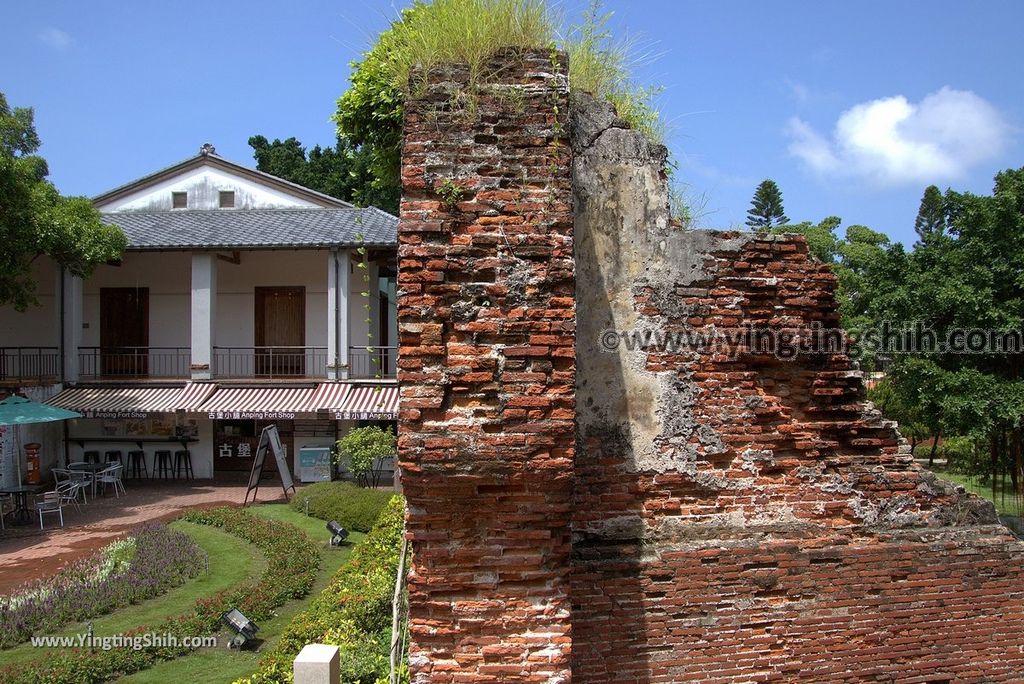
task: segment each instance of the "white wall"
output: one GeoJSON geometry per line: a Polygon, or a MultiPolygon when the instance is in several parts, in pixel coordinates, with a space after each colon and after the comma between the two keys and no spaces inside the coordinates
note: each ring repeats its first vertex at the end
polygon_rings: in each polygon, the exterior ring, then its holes
{"type": "MultiPolygon", "coordinates": [[[[213,434],[212,421],[201,416],[187,415],[187,419],[196,419],[199,430],[198,441],[189,444],[194,475],[195,479],[208,479],[213,477],[213,434]]],[[[106,450],[120,450],[127,466],[127,451],[139,449],[137,445],[126,440],[131,439],[127,437],[107,442],[86,442],[82,447],[73,441],[69,442],[70,462],[83,461],[83,452],[89,450],[99,451],[101,459],[106,450]]],[[[97,438],[102,436],[103,419],[82,418],[68,421],[68,431],[69,437],[97,438]]],[[[179,442],[168,442],[164,443],[143,443],[149,475],[153,475],[154,453],[158,450],[169,450],[173,452],[182,448],[179,442]]],[[[127,479],[126,486],[131,488],[131,481],[127,479]]]]}
{"type": "Polygon", "coordinates": [[[191,254],[183,252],[158,252],[136,253],[126,253],[120,266],[103,265],[97,268],[93,277],[83,283],[83,346],[100,346],[100,289],[106,287],[149,287],[149,346],[190,347],[190,334],[191,254]]]}
{"type": "Polygon", "coordinates": [[[247,178],[211,167],[200,167],[97,207],[103,212],[126,211],[159,211],[172,209],[172,192],[186,192],[188,196],[188,209],[219,209],[219,191],[234,191],[234,209],[254,209],[300,207],[312,207],[319,206],[266,185],[259,184],[247,178]]]}
{"type": "Polygon", "coordinates": [[[41,257],[32,264],[32,277],[36,285],[36,296],[40,305],[30,307],[24,312],[18,312],[11,306],[0,306],[0,347],[29,346],[49,346],[54,347],[59,345],[59,304],[56,294],[59,272],[54,261],[48,258],[41,257]]]}
{"type": "Polygon", "coordinates": [[[217,274],[218,292],[217,310],[218,318],[214,339],[216,346],[252,346],[254,342],[255,312],[255,287],[301,286],[305,288],[306,298],[305,311],[306,315],[305,346],[327,347],[327,252],[310,250],[302,251],[280,251],[240,252],[241,263],[237,265],[223,261],[219,261],[217,274]]]}

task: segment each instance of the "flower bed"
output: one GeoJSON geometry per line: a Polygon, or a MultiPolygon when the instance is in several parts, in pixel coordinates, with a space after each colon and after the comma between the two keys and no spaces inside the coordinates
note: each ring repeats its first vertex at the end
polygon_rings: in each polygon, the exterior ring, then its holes
{"type": "Polygon", "coordinates": [[[0,648],[9,648],[39,634],[50,633],[68,623],[93,618],[161,594],[200,574],[206,565],[206,553],[186,534],[173,530],[162,524],[152,524],[141,527],[129,537],[113,543],[91,556],[64,568],[56,576],[28,584],[0,602],[0,648]]]}
{"type": "MultiPolygon", "coordinates": [[[[167,619],[156,625],[143,626],[131,631],[127,636],[151,634],[171,634],[178,639],[211,635],[220,632],[220,616],[231,608],[237,608],[257,624],[271,617],[274,609],[291,599],[300,597],[308,593],[315,579],[320,561],[319,549],[297,528],[287,523],[264,520],[241,509],[220,508],[187,513],[182,519],[194,523],[215,526],[258,547],[267,558],[267,568],[259,579],[197,601],[189,612],[167,619]]],[[[56,652],[45,659],[27,665],[0,671],[0,682],[43,684],[80,684],[106,681],[147,668],[159,661],[176,658],[192,650],[191,646],[145,645],[138,649],[116,648],[107,651],[83,649],[56,652]]]]}
{"type": "Polygon", "coordinates": [[[368,684],[386,680],[389,673],[389,656],[393,591],[403,535],[404,507],[402,498],[394,495],[370,532],[354,550],[352,559],[341,568],[321,594],[314,599],[306,610],[295,616],[286,628],[275,648],[261,659],[259,670],[249,678],[240,680],[235,684],[280,684],[291,682],[292,664],[295,657],[307,643],[335,644],[340,647],[341,682],[368,684]]]}

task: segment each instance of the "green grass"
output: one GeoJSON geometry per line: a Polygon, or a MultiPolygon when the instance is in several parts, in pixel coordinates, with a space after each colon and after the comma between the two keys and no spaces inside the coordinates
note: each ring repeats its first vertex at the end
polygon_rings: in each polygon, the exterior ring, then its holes
{"type": "Polygon", "coordinates": [[[1008,480],[1004,489],[1001,480],[997,485],[994,492],[989,480],[984,481],[980,478],[935,470],[935,474],[942,479],[963,486],[966,490],[992,502],[1000,515],[1017,516],[1024,516],[1024,501],[1014,493],[1008,480]]]}
{"type": "Polygon", "coordinates": [[[248,675],[256,671],[262,651],[272,648],[280,634],[294,615],[304,608],[311,599],[322,591],[331,578],[349,557],[352,548],[364,535],[353,531],[348,539],[350,545],[335,549],[327,545],[329,535],[322,520],[291,510],[287,504],[266,504],[247,508],[249,512],[270,519],[292,523],[312,539],[323,541],[321,566],[312,590],[306,597],[288,602],[278,610],[272,620],[259,624],[259,637],[264,640],[259,652],[221,649],[205,649],[181,658],[166,662],[124,678],[118,681],[140,684],[171,682],[186,682],[190,684],[223,684],[248,675]]]}
{"type": "MultiPolygon", "coordinates": [[[[264,571],[266,564],[258,550],[245,542],[217,528],[178,521],[171,523],[170,527],[188,533],[209,555],[209,571],[162,595],[133,606],[126,607],[92,621],[94,632],[97,636],[119,634],[140,626],[156,624],[165,618],[179,614],[190,608],[196,599],[213,594],[257,576],[264,571]]],[[[0,666],[33,661],[45,656],[45,651],[26,644],[0,652],[0,666]]],[[[87,631],[86,623],[76,623],[60,631],[56,635],[75,635],[87,631]]]]}

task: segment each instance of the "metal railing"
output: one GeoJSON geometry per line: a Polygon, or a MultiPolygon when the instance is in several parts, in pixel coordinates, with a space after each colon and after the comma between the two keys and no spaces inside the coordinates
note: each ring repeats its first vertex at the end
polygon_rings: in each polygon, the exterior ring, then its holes
{"type": "Polygon", "coordinates": [[[91,347],[79,347],[79,375],[84,379],[124,378],[131,377],[185,378],[190,376],[191,349],[187,347],[119,347],[113,348],[91,347]]]}
{"type": "Polygon", "coordinates": [[[224,378],[244,378],[248,377],[281,378],[326,377],[327,361],[327,347],[280,346],[270,347],[218,347],[214,346],[214,376],[224,378]]]}
{"type": "Polygon", "coordinates": [[[60,372],[60,355],[57,347],[35,347],[0,347],[0,379],[35,380],[41,382],[45,380],[58,380],[60,372]]]}
{"type": "Polygon", "coordinates": [[[383,378],[396,378],[397,347],[388,346],[349,347],[349,378],[356,379],[383,378]]]}

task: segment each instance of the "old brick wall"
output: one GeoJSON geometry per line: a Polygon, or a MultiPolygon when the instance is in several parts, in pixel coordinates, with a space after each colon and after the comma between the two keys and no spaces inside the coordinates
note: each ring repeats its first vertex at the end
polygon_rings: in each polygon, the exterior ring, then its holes
{"type": "Polygon", "coordinates": [[[749,329],[786,330],[797,340],[838,325],[832,273],[810,258],[803,238],[681,230],[669,222],[664,153],[587,96],[569,98],[565,60],[545,53],[495,55],[478,84],[458,66],[430,72],[406,110],[399,258],[400,410],[399,453],[413,555],[410,578],[412,675],[415,682],[477,682],[1024,681],[1024,549],[998,525],[992,507],[917,468],[897,430],[866,402],[862,381],[843,351],[810,351],[791,357],[753,349],[749,329]],[[623,333],[690,333],[691,345],[639,347],[623,343],[623,333]],[[693,335],[731,338],[727,347],[699,343],[693,335]]]}
{"type": "Polygon", "coordinates": [[[533,54],[499,53],[485,66],[486,82],[472,83],[467,70],[454,67],[428,73],[422,95],[406,103],[399,244],[400,409],[399,456],[408,508],[407,531],[413,550],[410,578],[412,679],[416,682],[569,682],[570,632],[568,579],[574,444],[574,283],[566,62],[545,52],[533,54]]]}
{"type": "Polygon", "coordinates": [[[760,238],[749,234],[680,230],[669,223],[663,150],[626,128],[606,106],[575,95],[572,116],[577,268],[578,441],[573,522],[573,675],[576,682],[917,681],[1019,681],[1024,679],[1022,546],[997,525],[993,507],[938,480],[914,465],[905,442],[865,399],[864,387],[844,353],[759,354],[746,330],[787,331],[795,341],[838,326],[833,275],[826,266],[813,262],[801,237],[760,238]],[[626,345],[621,333],[688,334],[677,347],[626,345]],[[715,346],[701,341],[723,336],[733,344],[715,346]]]}

